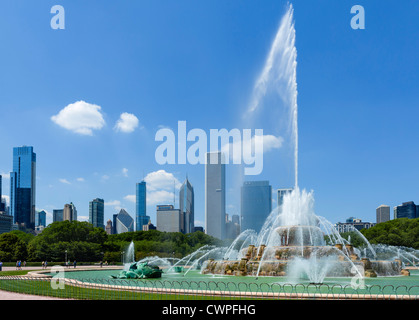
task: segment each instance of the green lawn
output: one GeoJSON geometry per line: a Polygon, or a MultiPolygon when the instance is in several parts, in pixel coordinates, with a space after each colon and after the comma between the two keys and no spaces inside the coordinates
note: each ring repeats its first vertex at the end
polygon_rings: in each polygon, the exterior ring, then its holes
{"type": "Polygon", "coordinates": [[[27,273],[33,271],[37,271],[35,270],[12,270],[8,271],[0,271],[0,277],[3,276],[16,276],[27,275],[27,273]]]}
{"type": "MultiPolygon", "coordinates": [[[[65,284],[64,289],[53,289],[50,280],[35,280],[18,278],[20,279],[0,279],[0,290],[9,291],[19,293],[29,294],[70,299],[99,300],[221,300],[232,299],[228,297],[220,297],[204,296],[177,294],[167,294],[142,292],[125,290],[115,290],[91,288],[84,288],[76,286],[66,285],[65,284]]],[[[15,271],[9,271],[13,275],[17,275],[15,271]]]]}

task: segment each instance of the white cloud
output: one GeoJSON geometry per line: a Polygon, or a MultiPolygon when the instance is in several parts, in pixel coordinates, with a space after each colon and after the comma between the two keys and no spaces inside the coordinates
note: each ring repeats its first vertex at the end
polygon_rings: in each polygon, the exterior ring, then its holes
{"type": "Polygon", "coordinates": [[[166,190],[154,190],[156,191],[147,192],[147,205],[156,205],[161,204],[159,205],[169,204],[173,204],[174,197],[174,193],[166,190]]]}
{"type": "Polygon", "coordinates": [[[167,172],[164,170],[159,170],[149,173],[144,179],[144,180],[147,184],[147,192],[148,190],[152,191],[156,191],[161,189],[166,190],[173,191],[174,185],[178,190],[181,186],[181,184],[177,178],[171,173],[167,172]]]}
{"type": "Polygon", "coordinates": [[[86,180],[84,178],[80,177],[76,179],[78,182],[83,182],[86,180]]]}
{"type": "Polygon", "coordinates": [[[136,203],[136,195],[128,195],[124,197],[124,199],[130,202],[135,203],[136,203]]]}
{"type": "Polygon", "coordinates": [[[109,180],[110,177],[107,175],[103,175],[101,178],[102,181],[106,181],[109,180]]]}
{"type": "Polygon", "coordinates": [[[134,114],[130,114],[130,113],[125,112],[120,115],[120,117],[117,121],[114,128],[117,132],[122,131],[120,132],[128,133],[132,132],[137,128],[139,124],[139,120],[138,119],[134,114]]]}
{"type": "Polygon", "coordinates": [[[51,117],[51,120],[60,126],[66,129],[77,133],[83,135],[92,135],[94,130],[99,130],[105,125],[105,121],[101,112],[101,107],[97,105],[88,103],[84,101],[78,101],[68,105],[59,112],[58,114],[51,117]]]}
{"type": "Polygon", "coordinates": [[[113,200],[111,201],[103,203],[106,205],[104,206],[113,206],[115,210],[119,211],[120,209],[121,211],[121,202],[118,200],[113,200]]]}
{"type": "Polygon", "coordinates": [[[128,169],[127,168],[123,168],[122,170],[122,174],[126,177],[128,177],[128,169]]]}
{"type": "Polygon", "coordinates": [[[64,178],[58,180],[60,181],[60,182],[64,184],[72,184],[66,179],[62,179],[64,178]]]}
{"type": "Polygon", "coordinates": [[[107,206],[120,206],[121,204],[122,203],[118,200],[111,200],[113,201],[105,202],[104,205],[107,206]]]}
{"type": "Polygon", "coordinates": [[[172,204],[175,197],[174,191],[179,189],[181,186],[181,184],[177,178],[171,173],[167,172],[164,170],[160,170],[149,173],[144,179],[147,184],[147,205],[168,204],[172,204]]]}

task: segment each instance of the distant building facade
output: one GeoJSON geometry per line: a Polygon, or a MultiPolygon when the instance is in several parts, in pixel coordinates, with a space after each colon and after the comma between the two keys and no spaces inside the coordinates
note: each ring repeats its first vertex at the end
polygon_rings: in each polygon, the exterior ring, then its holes
{"type": "Polygon", "coordinates": [[[95,227],[99,227],[103,229],[105,229],[104,222],[104,200],[99,198],[97,198],[89,202],[89,223],[90,223],[95,227]]]}
{"type": "Polygon", "coordinates": [[[156,213],[157,219],[157,227],[156,225],[158,231],[167,232],[182,232],[181,217],[181,213],[180,209],[175,209],[173,205],[157,205],[157,209],[156,213]]]}
{"type": "Polygon", "coordinates": [[[380,205],[376,210],[376,221],[377,225],[379,223],[385,222],[390,220],[390,207],[387,205],[380,205]]]}
{"type": "Polygon", "coordinates": [[[236,238],[240,235],[240,217],[237,215],[233,215],[230,221],[227,213],[226,215],[226,239],[230,239],[232,240],[236,238]]]}
{"type": "Polygon", "coordinates": [[[35,209],[36,187],[36,155],[33,151],[33,147],[29,146],[19,147],[13,148],[13,170],[10,174],[10,206],[11,214],[14,218],[14,223],[22,225],[26,228],[34,230],[35,224],[35,209]]]}
{"type": "Polygon", "coordinates": [[[5,233],[12,231],[13,221],[13,216],[9,215],[8,215],[3,211],[1,212],[0,213],[0,234],[5,233]]]}
{"type": "Polygon", "coordinates": [[[336,230],[340,233],[353,231],[355,229],[357,230],[368,229],[376,225],[375,223],[367,222],[363,222],[361,221],[363,220],[351,217],[347,219],[345,223],[338,222],[335,226],[336,230]]]}
{"type": "Polygon", "coordinates": [[[105,229],[105,232],[109,235],[113,234],[113,231],[112,220],[109,219],[107,222],[105,229]]]}
{"type": "Polygon", "coordinates": [[[269,184],[269,181],[245,181],[241,189],[241,230],[253,229],[258,233],[262,227],[264,222],[271,212],[272,210],[272,188],[269,184]]]}

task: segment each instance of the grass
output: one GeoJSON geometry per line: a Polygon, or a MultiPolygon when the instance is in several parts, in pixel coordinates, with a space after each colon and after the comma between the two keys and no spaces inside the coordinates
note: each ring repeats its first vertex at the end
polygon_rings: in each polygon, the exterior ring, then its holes
{"type": "MultiPolygon", "coordinates": [[[[207,296],[176,294],[155,293],[124,290],[116,290],[92,288],[93,287],[87,288],[69,285],[65,285],[63,289],[53,289],[51,285],[51,280],[42,280],[24,279],[20,278],[16,279],[0,279],[0,290],[9,291],[19,293],[68,299],[87,300],[225,300],[232,299],[231,297],[207,296]]],[[[7,271],[13,275],[17,275],[17,271],[7,271]]],[[[30,271],[29,269],[26,273],[30,271]]]]}
{"type": "Polygon", "coordinates": [[[29,270],[14,270],[4,271],[0,271],[0,277],[5,276],[16,276],[27,275],[27,273],[33,271],[37,271],[35,270],[31,270],[27,269],[29,270]]]}

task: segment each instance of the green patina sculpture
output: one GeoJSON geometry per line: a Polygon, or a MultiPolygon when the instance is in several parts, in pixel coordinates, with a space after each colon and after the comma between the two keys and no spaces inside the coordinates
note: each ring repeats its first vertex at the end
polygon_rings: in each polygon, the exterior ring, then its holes
{"type": "Polygon", "coordinates": [[[118,276],[111,276],[112,278],[123,279],[135,279],[156,278],[160,278],[163,271],[157,266],[152,265],[148,265],[148,262],[140,263],[135,262],[130,265],[130,266],[128,271],[122,270],[118,276]]]}

